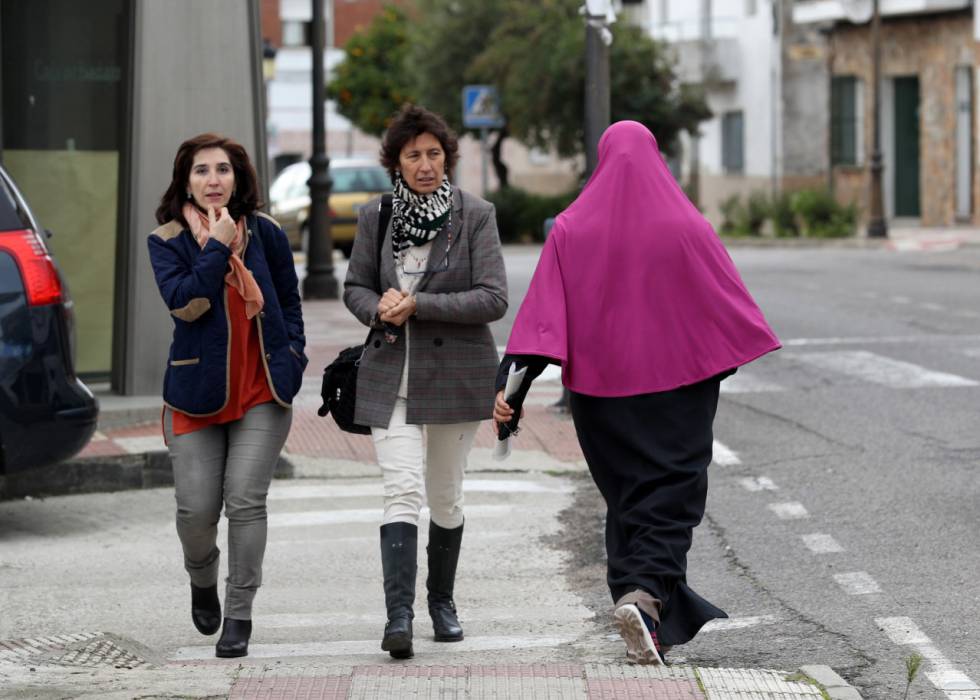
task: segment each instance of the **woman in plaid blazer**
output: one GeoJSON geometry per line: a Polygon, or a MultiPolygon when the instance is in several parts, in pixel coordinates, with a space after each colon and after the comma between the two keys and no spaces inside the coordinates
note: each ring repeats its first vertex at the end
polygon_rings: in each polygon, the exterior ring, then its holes
{"type": "Polygon", "coordinates": [[[356,422],[369,426],[384,479],[384,514],[380,534],[387,618],[382,647],[395,658],[412,658],[412,625],[417,565],[417,526],[424,493],[430,509],[427,596],[436,641],[451,642],[464,639],[452,596],[463,528],[462,483],[467,457],[480,421],[491,418],[498,354],[488,324],[502,317],[507,309],[506,275],[492,204],[452,186],[448,177],[458,158],[458,140],[440,116],[411,104],[402,109],[385,134],[380,161],[389,170],[393,184],[392,212],[379,246],[379,199],[361,208],[356,238],[345,283],[344,302],[356,317],[372,329],[358,371],[356,422]]]}

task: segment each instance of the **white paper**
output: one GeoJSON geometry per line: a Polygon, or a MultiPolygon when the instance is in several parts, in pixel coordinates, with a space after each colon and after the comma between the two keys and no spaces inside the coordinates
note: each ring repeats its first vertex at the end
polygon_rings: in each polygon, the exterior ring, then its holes
{"type": "MultiPolygon", "coordinates": [[[[516,364],[512,364],[509,371],[507,381],[504,390],[504,396],[505,400],[510,398],[515,395],[522,385],[523,379],[526,372],[526,367],[516,370],[516,364]]],[[[503,461],[509,456],[511,451],[510,444],[510,436],[503,440],[497,440],[492,457],[497,461],[503,461]]]]}

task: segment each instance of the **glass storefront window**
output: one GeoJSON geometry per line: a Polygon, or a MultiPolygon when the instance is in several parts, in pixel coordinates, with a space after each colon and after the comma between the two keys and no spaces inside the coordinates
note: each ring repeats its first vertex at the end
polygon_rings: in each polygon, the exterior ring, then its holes
{"type": "Polygon", "coordinates": [[[2,56],[2,161],[23,192],[43,226],[55,233],[49,242],[67,283],[75,305],[77,344],[76,370],[88,376],[107,376],[111,368],[114,289],[123,130],[129,3],[124,0],[0,0],[0,52],[2,56]]]}

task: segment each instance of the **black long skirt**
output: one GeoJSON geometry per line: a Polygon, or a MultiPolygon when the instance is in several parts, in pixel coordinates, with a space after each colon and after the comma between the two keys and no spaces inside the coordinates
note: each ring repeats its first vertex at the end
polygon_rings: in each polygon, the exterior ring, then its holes
{"type": "Polygon", "coordinates": [[[693,529],[703,520],[708,485],[708,467],[712,458],[713,424],[718,402],[720,381],[718,377],[671,391],[619,398],[603,398],[570,392],[570,406],[578,438],[591,473],[607,505],[606,536],[609,588],[614,601],[640,588],[662,602],[657,633],[661,644],[674,645],[690,641],[710,619],[728,617],[725,613],[692,591],[686,584],[687,555],[691,545],[693,529]]]}

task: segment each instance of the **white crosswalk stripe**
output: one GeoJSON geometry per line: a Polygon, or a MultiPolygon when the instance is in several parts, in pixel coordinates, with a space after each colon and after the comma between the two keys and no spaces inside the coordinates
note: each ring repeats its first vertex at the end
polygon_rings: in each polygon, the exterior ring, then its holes
{"type": "Polygon", "coordinates": [[[737,454],[721,442],[715,440],[713,443],[713,463],[719,466],[736,466],[741,464],[741,461],[737,454]]]}
{"type": "Polygon", "coordinates": [[[955,387],[971,387],[980,385],[977,381],[953,374],[929,369],[915,364],[894,359],[863,350],[841,351],[795,353],[785,356],[820,369],[843,374],[865,381],[894,388],[955,387]]]}

